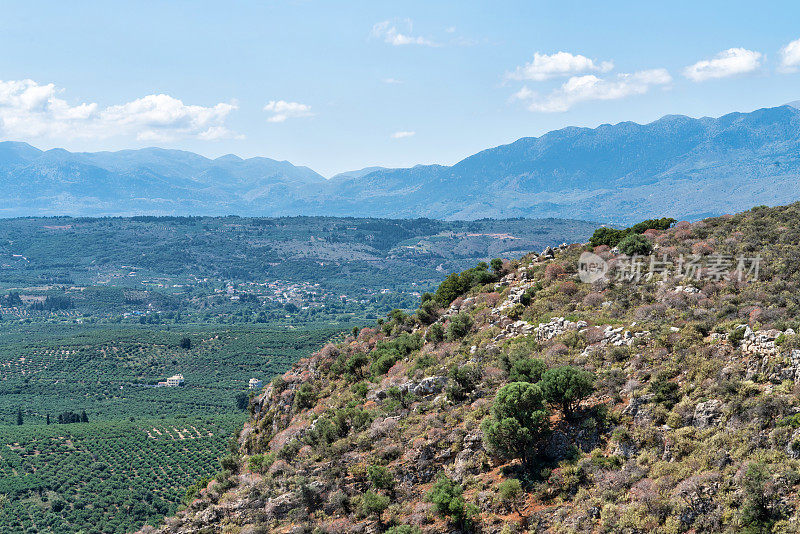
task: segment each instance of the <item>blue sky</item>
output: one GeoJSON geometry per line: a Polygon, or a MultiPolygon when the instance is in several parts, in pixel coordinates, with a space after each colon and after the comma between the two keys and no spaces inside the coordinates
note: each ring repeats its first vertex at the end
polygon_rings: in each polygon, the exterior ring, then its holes
{"type": "Polygon", "coordinates": [[[285,159],[308,166],[325,175],[372,165],[407,166],[419,163],[452,163],[479,150],[570,125],[588,126],[625,121],[649,122],[665,114],[716,115],[777,105],[800,99],[800,5],[796,2],[551,2],[391,1],[338,2],[317,0],[202,2],[198,1],[22,2],[5,1],[0,34],[0,140],[23,140],[40,147],[95,151],[152,146],[187,149],[212,157],[229,153],[285,159]]]}

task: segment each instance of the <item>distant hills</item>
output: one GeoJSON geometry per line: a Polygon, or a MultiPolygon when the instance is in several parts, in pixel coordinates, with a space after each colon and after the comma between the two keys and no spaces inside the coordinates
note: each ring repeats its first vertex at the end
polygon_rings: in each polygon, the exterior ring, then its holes
{"type": "Polygon", "coordinates": [[[212,160],[190,152],[152,148],[115,152],[73,153],[60,149],[41,151],[24,143],[5,142],[0,145],[0,216],[37,215],[224,214],[249,213],[274,213],[292,209],[291,199],[303,198],[327,183],[325,179],[310,169],[266,158],[243,159],[231,154],[212,160]]]}
{"type": "Polygon", "coordinates": [[[623,223],[659,215],[690,219],[741,210],[759,204],[775,205],[800,199],[800,111],[795,104],[701,119],[671,115],[646,125],[628,122],[591,128],[570,127],[479,152],[451,166],[429,165],[400,169],[374,167],[339,174],[328,181],[309,168],[264,158],[244,159],[231,155],[210,159],[188,152],[153,148],[115,152],[72,153],[59,149],[41,151],[24,143],[0,142],[0,216],[40,215],[227,214],[272,216],[293,215],[326,215],[413,218],[463,219],[523,217],[560,217],[623,223]]]}

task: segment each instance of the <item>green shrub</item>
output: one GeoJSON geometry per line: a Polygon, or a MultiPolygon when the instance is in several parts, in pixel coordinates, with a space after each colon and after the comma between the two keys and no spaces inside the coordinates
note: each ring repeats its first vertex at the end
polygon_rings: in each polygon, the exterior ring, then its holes
{"type": "Polygon", "coordinates": [[[472,319],[467,313],[460,313],[451,317],[447,327],[446,338],[450,341],[454,341],[463,338],[469,331],[472,327],[472,319]]]}
{"type": "Polygon", "coordinates": [[[499,258],[495,258],[490,261],[490,266],[495,275],[495,276],[499,276],[502,272],[503,268],[503,263],[502,259],[499,258]]]}
{"type": "Polygon", "coordinates": [[[495,274],[488,272],[488,266],[485,262],[481,262],[475,267],[459,274],[453,273],[448,276],[440,285],[435,294],[436,301],[442,306],[448,306],[457,298],[463,295],[475,287],[481,286],[497,279],[495,274]]]}
{"type": "Polygon", "coordinates": [[[676,219],[664,217],[666,218],[654,219],[649,219],[636,224],[628,229],[631,232],[640,234],[650,229],[661,230],[665,230],[671,227],[676,221],[676,219]]]}
{"type": "Polygon", "coordinates": [[[643,221],[625,229],[616,229],[604,227],[598,228],[589,240],[589,244],[593,247],[604,245],[612,247],[617,245],[627,236],[634,234],[640,234],[650,229],[665,230],[671,227],[676,221],[671,218],[662,218],[660,219],[652,219],[643,221]]]}
{"type": "Polygon", "coordinates": [[[437,311],[438,307],[436,302],[433,300],[428,300],[420,305],[416,313],[418,318],[421,323],[427,325],[432,323],[436,321],[437,317],[437,311]]]}
{"type": "Polygon", "coordinates": [[[229,471],[232,473],[237,473],[239,468],[238,459],[231,454],[225,456],[220,459],[220,464],[222,469],[229,471]]]}
{"type": "Polygon", "coordinates": [[[438,361],[436,357],[430,354],[425,354],[418,357],[415,361],[413,366],[409,371],[409,377],[413,377],[414,373],[418,370],[424,370],[438,363],[438,361]]]}
{"type": "Polygon", "coordinates": [[[372,485],[377,489],[382,489],[391,491],[394,487],[394,478],[388,468],[378,465],[370,465],[367,469],[367,475],[372,485]]]}
{"type": "Polygon", "coordinates": [[[502,501],[507,502],[511,502],[517,499],[522,493],[522,487],[521,482],[517,479],[506,479],[498,484],[498,493],[502,501]]]}
{"type": "Polygon", "coordinates": [[[302,447],[302,443],[297,439],[293,439],[285,444],[277,453],[278,458],[285,460],[293,460],[296,456],[299,451],[302,447]]]}
{"type": "Polygon", "coordinates": [[[426,340],[433,343],[437,343],[444,340],[444,330],[441,324],[437,323],[433,323],[428,329],[426,333],[426,340]]]}
{"type": "Polygon", "coordinates": [[[403,311],[399,309],[393,309],[387,314],[388,322],[397,325],[409,325],[413,324],[413,319],[407,314],[403,311]]]}
{"type": "Polygon", "coordinates": [[[626,234],[624,230],[615,229],[606,227],[602,227],[595,230],[588,243],[593,247],[604,245],[611,247],[615,246],[626,234]]]}
{"type": "Polygon", "coordinates": [[[508,460],[518,458],[528,464],[535,456],[535,446],[549,429],[549,415],[545,407],[544,394],[539,386],[525,382],[513,382],[502,387],[497,393],[490,414],[482,423],[485,441],[490,451],[501,458],[508,460]]]}
{"type": "MultiPolygon", "coordinates": [[[[368,410],[355,406],[351,406],[327,411],[316,420],[313,428],[308,431],[303,438],[304,442],[315,447],[325,447],[346,436],[352,431],[361,431],[373,421],[374,414],[368,410]]],[[[290,451],[289,459],[299,450],[299,446],[290,451]]],[[[290,444],[298,441],[294,439],[290,444]]]]}
{"type": "MultiPolygon", "coordinates": [[[[194,500],[206,486],[207,486],[211,479],[209,477],[205,477],[198,480],[191,486],[186,490],[184,495],[183,502],[187,504],[194,500]]],[[[53,506],[55,509],[56,502],[64,502],[62,501],[54,501],[53,506]]],[[[66,506],[65,502],[61,509],[62,509],[66,506]]],[[[57,512],[61,510],[55,510],[57,512]]]]}
{"type": "Polygon", "coordinates": [[[534,287],[529,287],[520,297],[520,303],[523,306],[528,306],[532,301],[535,296],[537,289],[534,287]]]}
{"type": "Polygon", "coordinates": [[[441,474],[430,491],[427,495],[427,500],[434,505],[436,510],[439,515],[446,518],[459,528],[471,528],[474,517],[477,515],[477,509],[474,505],[468,504],[464,501],[463,494],[463,487],[443,474],[441,474]]]}
{"type": "Polygon", "coordinates": [[[513,305],[510,309],[508,309],[506,313],[509,318],[515,320],[520,319],[523,315],[525,311],[525,307],[522,303],[518,303],[513,305]]]}
{"type": "Polygon", "coordinates": [[[781,419],[777,422],[776,426],[780,427],[785,426],[789,426],[795,429],[800,428],[800,413],[785,417],[781,419]]]}
{"type": "Polygon", "coordinates": [[[744,502],[741,511],[742,522],[745,526],[744,532],[752,533],[771,532],[771,528],[775,521],[781,517],[779,506],[779,497],[767,466],[761,463],[751,463],[748,467],[742,480],[744,502]]]}
{"type": "Polygon", "coordinates": [[[644,236],[640,234],[631,234],[620,241],[618,245],[620,252],[629,256],[638,255],[649,255],[653,250],[651,242],[644,236]]]}
{"type": "Polygon", "coordinates": [[[747,330],[743,327],[735,327],[731,329],[728,335],[728,341],[734,346],[738,346],[744,338],[745,330],[747,330]]]}
{"type": "Polygon", "coordinates": [[[436,301],[442,306],[448,306],[457,298],[469,290],[469,281],[456,273],[451,273],[440,285],[435,294],[436,301]]]}
{"type": "Polygon", "coordinates": [[[247,465],[249,470],[258,473],[263,473],[271,466],[275,459],[275,453],[268,453],[266,454],[254,454],[248,458],[247,465]]]}
{"type": "Polygon", "coordinates": [[[650,390],[654,395],[654,401],[668,409],[670,409],[679,401],[679,385],[669,380],[669,375],[662,372],[657,375],[652,381],[650,385],[650,390]]]}
{"type": "Polygon", "coordinates": [[[543,373],[539,384],[548,402],[559,405],[565,416],[570,417],[582,400],[592,394],[594,390],[594,375],[587,371],[570,366],[564,366],[552,369],[543,373]]]}
{"type": "Polygon", "coordinates": [[[415,334],[403,333],[397,337],[394,341],[388,343],[383,347],[392,350],[393,349],[400,353],[401,356],[406,356],[412,352],[421,348],[423,343],[420,334],[415,334]]]}
{"type": "Polygon", "coordinates": [[[390,501],[389,497],[378,494],[372,491],[368,491],[362,495],[361,502],[361,511],[364,516],[371,517],[377,517],[380,521],[380,517],[383,512],[389,505],[390,501]]]}
{"type": "Polygon", "coordinates": [[[365,382],[362,381],[352,385],[350,388],[351,392],[358,397],[365,398],[369,390],[369,385],[365,382]]]}
{"type": "Polygon", "coordinates": [[[454,366],[449,373],[450,383],[446,390],[447,397],[451,400],[457,402],[464,400],[473,391],[480,380],[481,376],[481,371],[477,364],[472,363],[468,363],[462,366],[454,366]]]}
{"type": "Polygon", "coordinates": [[[375,376],[379,376],[387,373],[391,368],[400,358],[397,353],[392,352],[381,355],[377,360],[372,363],[370,367],[371,373],[375,376]]]}
{"type": "Polygon", "coordinates": [[[527,358],[515,361],[509,372],[509,382],[523,382],[536,383],[540,381],[543,373],[546,371],[546,366],[542,360],[533,358],[527,358]]]}
{"type": "Polygon", "coordinates": [[[421,534],[419,527],[408,525],[399,525],[388,528],[385,532],[385,534],[421,534]]]}
{"type": "Polygon", "coordinates": [[[422,338],[417,334],[402,333],[394,339],[390,341],[380,341],[372,352],[372,357],[376,359],[371,363],[370,370],[373,376],[379,376],[384,374],[399,360],[412,352],[421,348],[423,343],[422,338]]]}
{"type": "Polygon", "coordinates": [[[363,378],[363,369],[369,361],[368,356],[362,352],[357,352],[349,357],[346,361],[344,367],[344,372],[350,376],[358,379],[363,378]]]}
{"type": "Polygon", "coordinates": [[[387,395],[387,407],[390,408],[389,411],[393,411],[399,407],[409,408],[412,403],[417,400],[417,396],[406,389],[402,390],[395,386],[393,386],[386,391],[387,395]]]}
{"type": "Polygon", "coordinates": [[[310,408],[314,406],[317,400],[317,391],[311,383],[305,381],[298,389],[295,395],[294,402],[295,410],[301,410],[310,408]]]}

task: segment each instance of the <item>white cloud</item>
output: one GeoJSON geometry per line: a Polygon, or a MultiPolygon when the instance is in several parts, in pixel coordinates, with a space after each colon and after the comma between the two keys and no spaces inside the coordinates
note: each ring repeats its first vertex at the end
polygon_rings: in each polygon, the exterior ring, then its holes
{"type": "Polygon", "coordinates": [[[277,123],[283,122],[289,118],[306,117],[312,116],[311,107],[308,105],[295,102],[290,102],[282,100],[274,101],[274,100],[267,103],[263,110],[273,114],[266,120],[277,123]]]}
{"type": "Polygon", "coordinates": [[[229,113],[237,108],[236,103],[220,103],[210,107],[185,104],[180,100],[164,94],[149,95],[127,103],[101,108],[97,103],[81,103],[72,105],[57,96],[60,91],[52,84],[41,85],[30,79],[14,81],[0,81],[0,135],[7,138],[20,139],[53,138],[63,139],[86,138],[101,139],[119,136],[131,136],[144,141],[166,141],[181,138],[217,139],[236,135],[225,127],[224,123],[229,113]]]}
{"type": "Polygon", "coordinates": [[[406,19],[397,23],[390,21],[379,22],[374,25],[371,32],[371,36],[376,38],[383,39],[385,42],[394,46],[412,45],[431,46],[439,46],[435,42],[423,37],[412,35],[413,31],[412,20],[406,19]],[[402,26],[402,29],[398,29],[398,24],[402,26]]]}
{"type": "Polygon", "coordinates": [[[607,72],[613,69],[613,62],[609,61],[598,62],[579,54],[575,55],[564,51],[549,55],[536,52],[532,61],[516,68],[514,72],[507,73],[506,77],[510,79],[519,80],[544,81],[552,78],[593,71],[598,72],[607,72]]]}
{"type": "Polygon", "coordinates": [[[401,84],[404,82],[401,80],[396,78],[388,77],[390,78],[386,78],[382,79],[383,83],[392,85],[395,84],[401,84]]]}
{"type": "Polygon", "coordinates": [[[414,131],[398,131],[393,133],[391,137],[394,139],[399,139],[408,138],[414,136],[416,132],[414,131]]]}
{"type": "Polygon", "coordinates": [[[760,67],[763,54],[742,48],[731,48],[717,54],[714,58],[700,61],[684,69],[684,76],[695,82],[699,82],[753,72],[760,67]]]}
{"type": "Polygon", "coordinates": [[[791,42],[781,49],[781,70],[785,72],[796,72],[800,66],[800,39],[796,40],[791,42]]]}
{"type": "Polygon", "coordinates": [[[212,139],[219,138],[222,131],[227,132],[223,125],[224,120],[230,112],[236,108],[235,104],[220,103],[212,107],[186,105],[179,100],[164,94],[146,96],[128,103],[106,108],[101,114],[103,121],[136,132],[137,138],[151,140],[170,140],[178,133],[188,134],[202,138],[212,139]]]}
{"type": "Polygon", "coordinates": [[[636,72],[631,74],[622,73],[611,79],[606,79],[591,75],[575,76],[570,78],[559,87],[545,95],[541,95],[525,86],[512,96],[512,100],[519,100],[524,102],[529,110],[536,112],[565,112],[578,103],[596,100],[609,100],[620,99],[628,96],[646,94],[652,87],[668,85],[673,79],[665,69],[654,69],[636,72]]]}
{"type": "Polygon", "coordinates": [[[213,126],[197,135],[199,139],[210,141],[213,140],[228,138],[244,139],[244,135],[239,135],[233,132],[224,126],[213,126]]]}

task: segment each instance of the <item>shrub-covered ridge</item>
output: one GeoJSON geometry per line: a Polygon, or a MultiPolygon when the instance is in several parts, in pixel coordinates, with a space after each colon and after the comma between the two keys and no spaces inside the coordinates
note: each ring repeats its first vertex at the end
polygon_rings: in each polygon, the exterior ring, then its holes
{"type": "Polygon", "coordinates": [[[573,245],[511,262],[494,262],[450,278],[412,314],[395,311],[373,328],[364,328],[336,346],[330,344],[272,382],[251,405],[253,416],[240,435],[238,448],[222,461],[222,471],[181,514],[168,520],[163,532],[653,532],[795,532],[800,530],[797,490],[800,476],[800,349],[800,204],[793,204],[634,233],[646,240],[660,262],[695,260],[702,266],[687,279],[663,273],[631,280],[615,276],[631,260],[606,245],[573,245]],[[579,255],[590,249],[611,266],[607,278],[587,284],[577,276],[579,255]],[[759,272],[740,277],[736,257],[759,257],[759,272]],[[722,273],[718,258],[732,258],[722,273]]]}

